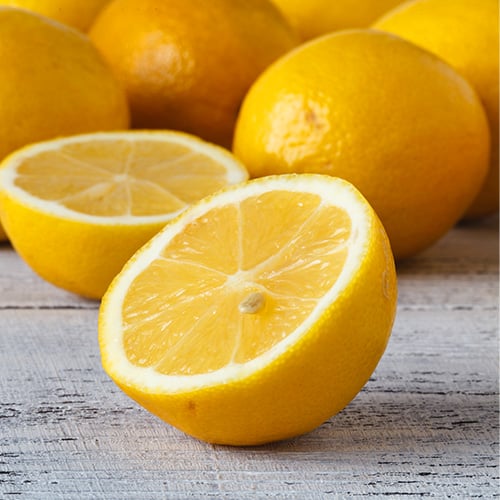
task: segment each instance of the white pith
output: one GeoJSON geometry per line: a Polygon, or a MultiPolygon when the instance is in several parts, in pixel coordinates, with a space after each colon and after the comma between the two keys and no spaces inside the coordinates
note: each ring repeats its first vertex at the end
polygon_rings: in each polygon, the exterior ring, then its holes
{"type": "Polygon", "coordinates": [[[314,175],[302,175],[300,176],[279,176],[249,183],[236,189],[228,189],[191,207],[178,218],[167,226],[126,266],[113,285],[112,290],[105,298],[105,307],[101,310],[100,327],[100,341],[103,357],[110,375],[125,385],[139,387],[144,391],[151,393],[171,393],[189,391],[197,388],[226,383],[247,377],[270,364],[299,340],[301,336],[310,330],[349,282],[363,262],[368,244],[372,220],[367,205],[361,201],[360,196],[353,187],[341,180],[314,175]],[[317,303],[311,314],[296,330],[263,354],[244,364],[231,363],[218,370],[206,374],[186,375],[166,375],[156,372],[153,367],[140,367],[131,363],[127,358],[122,340],[122,305],[129,287],[135,278],[159,255],[166,244],[185,226],[215,207],[241,202],[245,198],[261,194],[272,190],[282,190],[313,193],[321,196],[323,204],[337,206],[346,210],[351,217],[352,225],[348,255],[341,273],[333,286],[317,303]]]}

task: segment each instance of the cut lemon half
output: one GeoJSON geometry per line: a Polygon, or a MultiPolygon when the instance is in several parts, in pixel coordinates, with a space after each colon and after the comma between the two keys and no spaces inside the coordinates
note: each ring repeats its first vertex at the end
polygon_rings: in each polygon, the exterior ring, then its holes
{"type": "Polygon", "coordinates": [[[35,144],[24,148],[7,157],[0,166],[0,217],[11,243],[28,264],[41,276],[55,285],[91,298],[100,298],[111,281],[131,255],[169,221],[197,200],[225,186],[246,180],[248,176],[244,166],[224,149],[183,133],[164,131],[125,131],[79,135],[35,144]]]}
{"type": "Polygon", "coordinates": [[[397,293],[394,262],[384,228],[368,203],[352,185],[335,177],[311,174],[269,176],[225,189],[191,206],[135,254],[112,283],[104,297],[99,314],[99,338],[103,366],[112,379],[131,397],[160,418],[191,435],[208,442],[236,445],[250,445],[288,438],[311,430],[343,408],[358,393],[373,372],[387,344],[394,319],[397,293]]]}

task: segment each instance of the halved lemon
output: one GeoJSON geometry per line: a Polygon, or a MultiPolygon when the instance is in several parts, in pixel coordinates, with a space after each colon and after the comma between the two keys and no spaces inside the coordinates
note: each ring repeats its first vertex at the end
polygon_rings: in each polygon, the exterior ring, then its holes
{"type": "Polygon", "coordinates": [[[131,255],[169,221],[197,200],[225,186],[246,180],[248,176],[245,167],[227,151],[190,135],[168,131],[125,131],[87,134],[53,140],[28,146],[7,157],[0,166],[0,218],[11,242],[20,255],[39,275],[55,285],[91,298],[100,298],[111,281],[131,255]]]}
{"type": "Polygon", "coordinates": [[[268,176],[225,189],[191,206],[135,254],[112,283],[104,297],[99,314],[99,339],[103,365],[108,374],[128,395],[156,415],[190,435],[209,442],[236,445],[250,445],[288,438],[311,430],[347,405],[369,379],[386,347],[394,319],[397,295],[394,262],[386,234],[371,206],[351,184],[334,177],[311,174],[268,176]]]}

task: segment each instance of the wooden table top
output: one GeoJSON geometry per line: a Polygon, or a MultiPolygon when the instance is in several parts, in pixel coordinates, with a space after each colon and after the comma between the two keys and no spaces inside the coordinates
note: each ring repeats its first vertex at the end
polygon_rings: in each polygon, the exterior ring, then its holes
{"type": "Polygon", "coordinates": [[[375,497],[493,498],[499,496],[498,399],[498,219],[494,217],[480,224],[458,226],[432,248],[417,257],[398,266],[399,290],[398,312],[389,347],[368,384],[347,408],[311,433],[289,441],[259,447],[237,448],[210,445],[190,438],[151,415],[121,393],[102,371],[96,337],[98,304],[72,295],[43,282],[21,261],[8,244],[0,245],[0,498],[75,499],[291,498],[302,499],[375,497]]]}

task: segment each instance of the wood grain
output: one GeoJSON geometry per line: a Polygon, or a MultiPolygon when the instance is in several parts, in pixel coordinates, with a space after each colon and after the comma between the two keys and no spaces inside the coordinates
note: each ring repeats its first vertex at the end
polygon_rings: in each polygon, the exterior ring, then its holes
{"type": "Polygon", "coordinates": [[[238,448],[214,446],[194,440],[156,419],[121,393],[101,369],[96,337],[98,302],[81,299],[50,286],[31,272],[7,244],[0,247],[0,498],[69,499],[295,498],[300,499],[368,497],[498,498],[498,219],[492,219],[480,225],[459,226],[427,252],[398,266],[400,294],[397,317],[389,347],[369,383],[348,407],[313,432],[293,440],[260,447],[238,448]]]}

